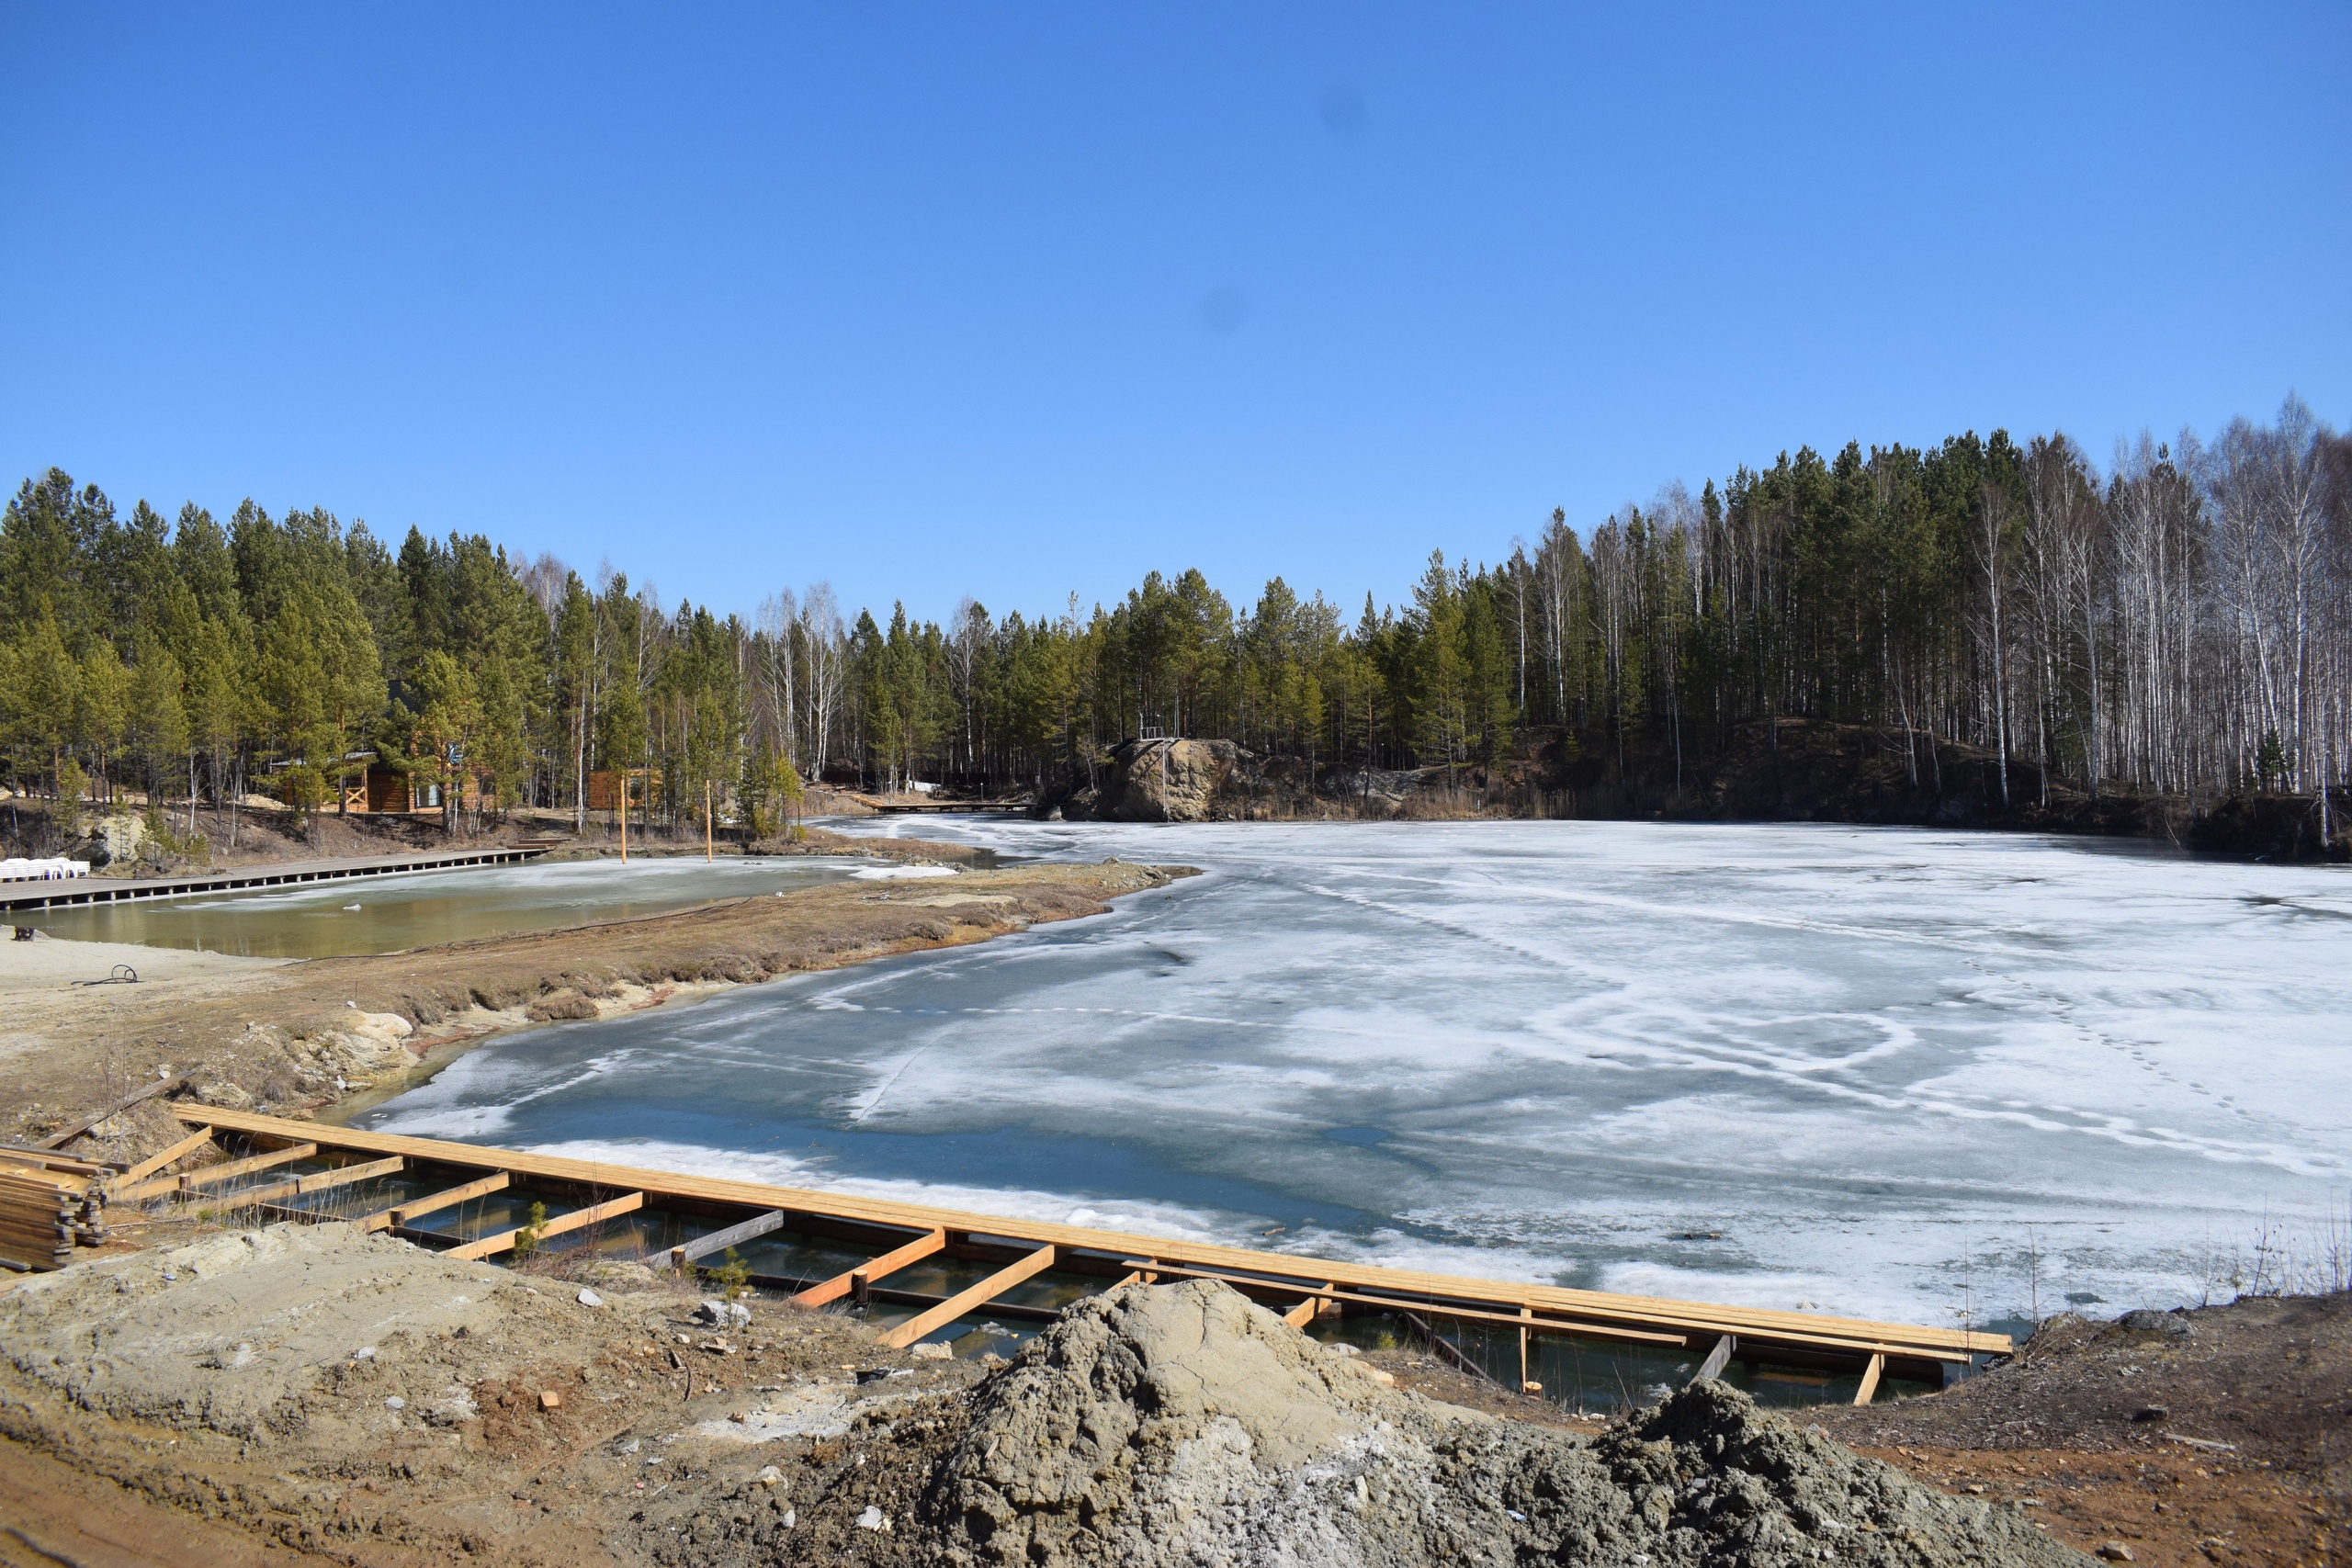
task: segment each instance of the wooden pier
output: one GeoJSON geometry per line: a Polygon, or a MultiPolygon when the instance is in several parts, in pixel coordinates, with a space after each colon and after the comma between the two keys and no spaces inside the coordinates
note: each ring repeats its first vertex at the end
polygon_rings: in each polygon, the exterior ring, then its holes
{"type": "Polygon", "coordinates": [[[118,879],[89,877],[8,885],[0,890],[0,914],[192,895],[243,891],[346,879],[526,862],[548,852],[553,844],[511,846],[458,852],[415,853],[283,863],[241,870],[154,878],[118,879]]]}
{"type": "Polygon", "coordinates": [[[288,1219],[344,1218],[460,1258],[493,1258],[567,1235],[605,1255],[679,1267],[775,1235],[801,1236],[832,1255],[866,1258],[816,1279],[752,1273],[752,1281],[813,1306],[838,1301],[915,1309],[884,1337],[903,1346],[971,1314],[1033,1323],[1057,1314],[1027,1283],[1057,1283],[1064,1301],[1128,1280],[1219,1280],[1303,1325],[1317,1315],[1383,1314],[1518,1334],[1523,1365],[1529,1337],[1558,1337],[1722,1364],[1729,1358],[1863,1377],[1865,1393],[1893,1377],[1934,1385],[1977,1357],[2011,1352],[2007,1336],[1436,1274],[618,1166],[286,1120],[180,1102],[171,1108],[196,1133],[169,1154],[171,1162],[217,1140],[230,1159],[171,1176],[155,1161],[117,1173],[108,1199],[115,1203],[175,1198],[288,1219]],[[957,1289],[908,1290],[901,1276],[916,1266],[956,1265],[980,1276],[957,1289]],[[545,1206],[536,1227],[516,1219],[534,1199],[545,1206]],[[305,1196],[333,1192],[332,1208],[305,1196]]]}
{"type": "Polygon", "coordinates": [[[851,792],[848,797],[879,814],[893,815],[921,814],[1024,813],[1031,809],[1032,802],[1025,800],[935,800],[919,797],[911,800],[901,796],[878,796],[851,792]]]}

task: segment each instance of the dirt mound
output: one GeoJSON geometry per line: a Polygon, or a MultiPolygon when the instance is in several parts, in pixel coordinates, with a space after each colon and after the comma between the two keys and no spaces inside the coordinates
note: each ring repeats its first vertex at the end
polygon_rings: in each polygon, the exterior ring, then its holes
{"type": "MultiPolygon", "coordinates": [[[[484,1264],[439,1259],[406,1243],[345,1225],[280,1224],[259,1230],[211,1236],[185,1246],[83,1265],[26,1280],[0,1298],[0,1353],[20,1376],[104,1415],[255,1439],[290,1431],[323,1404],[395,1419],[410,1400],[322,1398],[365,1370],[369,1387],[444,1336],[524,1338],[569,1310],[515,1274],[484,1264]]],[[[462,1388],[422,1388],[417,1418],[432,1418],[434,1393],[451,1404],[445,1416],[474,1414],[462,1388]]]]}
{"type": "Polygon", "coordinates": [[[1649,1565],[1841,1562],[1967,1565],[2082,1562],[2018,1515],[1945,1496],[1758,1410],[1722,1383],[1700,1384],[1598,1439],[1500,1421],[1389,1389],[1226,1287],[1199,1280],[1169,1287],[1130,1286],[1080,1303],[976,1393],[970,1425],[938,1465],[923,1514],[940,1557],[964,1562],[1141,1565],[1544,1562],[1649,1565]]]}

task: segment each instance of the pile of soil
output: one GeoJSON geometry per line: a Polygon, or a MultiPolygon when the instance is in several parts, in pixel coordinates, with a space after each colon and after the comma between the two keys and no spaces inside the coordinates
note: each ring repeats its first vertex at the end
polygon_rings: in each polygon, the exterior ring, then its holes
{"type": "Polygon", "coordinates": [[[640,1266],[565,1254],[511,1270],[452,1260],[342,1225],[276,1225],[90,1260],[0,1292],[0,1563],[166,1562],[198,1568],[315,1555],[350,1564],[2060,1564],[2085,1561],[2062,1541],[2143,1563],[2330,1561],[2344,1489],[2352,1300],[2251,1300],[2190,1313],[2049,1324],[2013,1362],[1934,1398],[1773,1415],[1722,1383],[1702,1383],[1595,1433],[1466,1408],[1396,1386],[1215,1282],[1126,1287],[1080,1303],[1010,1362],[943,1360],[886,1348],[854,1317],[753,1299],[742,1314],[640,1266]]]}
{"type": "Polygon", "coordinates": [[[254,1540],[351,1562],[586,1563],[656,1558],[755,1499],[777,1529],[803,1542],[829,1535],[883,1540],[854,1521],[876,1498],[864,1445],[844,1440],[959,1393],[985,1369],[881,1349],[860,1323],[766,1302],[752,1304],[748,1321],[639,1265],[558,1258],[524,1271],[440,1258],[396,1239],[331,1224],[214,1235],[13,1281],[0,1300],[0,1530],[54,1561],[143,1562],[108,1553],[107,1542],[194,1540],[174,1561],[233,1562],[223,1540],[254,1540]],[[790,1483],[762,1484],[763,1470],[789,1466],[790,1483]]]}
{"type": "Polygon", "coordinates": [[[1823,1560],[1934,1564],[2059,1564],[2079,1561],[2018,1514],[1945,1495],[1756,1408],[1742,1393],[1714,1382],[1696,1385],[1596,1438],[1500,1420],[1394,1390],[1221,1284],[1202,1280],[1171,1286],[1128,1286],[1080,1303],[974,1393],[969,1426],[946,1452],[926,1494],[921,1521],[940,1561],[1012,1564],[1385,1563],[1791,1564],[1823,1560]]]}
{"type": "Polygon", "coordinates": [[[1008,1365],[943,1361],[881,1348],[856,1322],[763,1302],[743,1318],[637,1266],[579,1261],[572,1280],[436,1258],[395,1240],[331,1224],[221,1235],[73,1268],[0,1293],[0,1488],[18,1539],[70,1554],[74,1541],[122,1538],[125,1517],[192,1516],[287,1548],[363,1562],[637,1561],[689,1568],[743,1563],[1624,1562],[2058,1564],[2076,1560],[2013,1511],[1945,1496],[1706,1383],[1594,1438],[1506,1421],[1398,1392],[1217,1283],[1127,1287],[1080,1303],[1008,1365]]]}

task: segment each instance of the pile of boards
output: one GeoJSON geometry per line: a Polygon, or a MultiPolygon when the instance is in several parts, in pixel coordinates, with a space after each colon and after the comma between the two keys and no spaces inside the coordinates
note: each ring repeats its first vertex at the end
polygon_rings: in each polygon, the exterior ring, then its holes
{"type": "Polygon", "coordinates": [[[105,1166],[78,1161],[43,1150],[0,1146],[0,1264],[20,1269],[51,1269],[66,1265],[76,1244],[96,1245],[104,1240],[107,1185],[115,1172],[105,1166]]]}

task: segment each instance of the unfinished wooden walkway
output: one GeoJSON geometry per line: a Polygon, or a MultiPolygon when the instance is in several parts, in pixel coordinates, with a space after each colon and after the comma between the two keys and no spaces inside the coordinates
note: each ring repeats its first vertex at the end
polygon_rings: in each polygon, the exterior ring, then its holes
{"type": "Polygon", "coordinates": [[[7,885],[0,893],[0,914],[188,895],[241,891],[335,880],[526,862],[547,853],[552,843],[447,852],[424,852],[282,863],[237,870],[155,878],[119,879],[90,877],[7,885]]]}
{"type": "MultiPolygon", "coordinates": [[[[1861,1377],[1863,1399],[1886,1377],[1940,1384],[1947,1368],[2012,1350],[2007,1336],[1442,1275],[521,1153],[457,1143],[337,1128],[182,1102],[172,1106],[189,1135],[143,1163],[106,1173],[110,1203],[176,1200],[295,1220],[347,1219],[460,1258],[487,1258],[564,1236],[605,1254],[680,1267],[735,1248],[797,1235],[836,1258],[865,1258],[810,1278],[752,1273],[752,1283],[789,1292],[805,1306],[843,1301],[916,1310],[884,1337],[901,1347],[976,1314],[1012,1321],[1051,1319],[1066,1300],[1130,1280],[1217,1279],[1303,1325],[1316,1316],[1384,1314],[1517,1334],[1523,1368],[1530,1337],[1558,1337],[1673,1356],[1705,1357],[1710,1376],[1729,1358],[1861,1377]],[[229,1157],[175,1174],[165,1172],[217,1142],[229,1157]],[[944,1267],[952,1277],[945,1290],[904,1290],[910,1270],[934,1280],[944,1267]],[[1023,1287],[1050,1275],[1062,1300],[1048,1304],[1023,1287]],[[545,1206],[535,1229],[525,1219],[534,1200],[545,1206]]],[[[72,1164],[53,1152],[0,1150],[0,1162],[72,1164]]]]}

